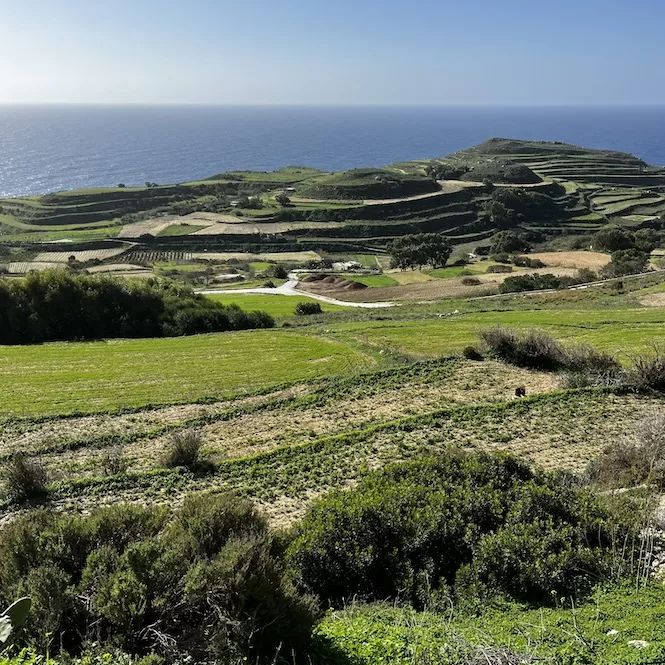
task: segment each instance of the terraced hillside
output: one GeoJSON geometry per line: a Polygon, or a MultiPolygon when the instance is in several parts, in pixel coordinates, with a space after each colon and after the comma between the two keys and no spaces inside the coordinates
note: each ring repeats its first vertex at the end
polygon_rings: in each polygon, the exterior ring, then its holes
{"type": "Polygon", "coordinates": [[[178,185],[87,190],[0,201],[0,229],[5,241],[23,245],[32,241],[95,240],[117,236],[142,243],[147,251],[237,251],[251,243],[256,251],[323,251],[352,254],[379,251],[397,236],[418,232],[440,232],[457,245],[481,244],[500,228],[511,227],[533,233],[541,242],[558,235],[586,235],[611,222],[631,227],[655,225],[665,211],[665,170],[651,166],[630,154],[590,149],[559,143],[493,139],[473,148],[437,160],[407,162],[380,169],[360,169],[332,174],[302,167],[290,167],[270,173],[232,172],[218,174],[206,180],[178,185]],[[508,206],[512,216],[499,224],[487,207],[497,201],[508,206]]]}

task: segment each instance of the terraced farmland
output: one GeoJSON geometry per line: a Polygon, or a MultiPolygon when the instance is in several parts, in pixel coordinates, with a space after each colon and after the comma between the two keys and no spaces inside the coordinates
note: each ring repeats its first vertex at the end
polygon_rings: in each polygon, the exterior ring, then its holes
{"type": "Polygon", "coordinates": [[[413,232],[437,232],[448,236],[453,244],[473,245],[485,243],[497,229],[484,210],[493,193],[482,181],[493,180],[496,185],[543,195],[539,211],[518,211],[519,227],[547,236],[590,234],[609,221],[633,227],[646,224],[665,212],[665,172],[625,153],[591,150],[564,144],[496,139],[437,161],[460,168],[460,178],[435,181],[424,173],[430,162],[419,160],[381,169],[364,169],[332,174],[305,168],[290,168],[270,173],[235,172],[192,183],[160,187],[97,189],[2,201],[2,231],[18,228],[26,234],[62,229],[59,237],[76,239],[96,225],[122,224],[114,227],[121,237],[137,239],[145,251],[238,251],[248,243],[257,245],[256,253],[282,250],[361,254],[372,248],[384,248],[393,238],[413,232]],[[501,180],[521,170],[532,175],[515,182],[501,180]],[[260,199],[258,206],[236,207],[249,196],[260,199]],[[275,197],[286,192],[292,201],[282,206],[275,197]]]}

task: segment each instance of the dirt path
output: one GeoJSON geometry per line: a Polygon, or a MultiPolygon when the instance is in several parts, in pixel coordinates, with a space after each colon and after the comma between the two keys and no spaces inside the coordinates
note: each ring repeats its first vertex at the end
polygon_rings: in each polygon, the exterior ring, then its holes
{"type": "Polygon", "coordinates": [[[391,307],[396,304],[392,302],[349,302],[318,294],[297,290],[297,286],[299,282],[298,277],[296,273],[290,273],[288,281],[278,287],[272,288],[261,287],[255,288],[248,288],[202,290],[196,292],[203,295],[224,294],[235,294],[239,293],[250,294],[277,295],[289,296],[308,297],[325,303],[347,307],[370,308],[382,308],[391,307]]]}

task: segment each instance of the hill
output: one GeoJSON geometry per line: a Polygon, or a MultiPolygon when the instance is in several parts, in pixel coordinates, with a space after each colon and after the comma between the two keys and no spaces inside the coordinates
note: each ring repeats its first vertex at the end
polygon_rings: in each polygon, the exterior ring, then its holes
{"type": "Polygon", "coordinates": [[[625,153],[585,148],[562,143],[496,138],[441,159],[406,162],[383,168],[360,169],[330,174],[305,167],[288,167],[271,173],[243,171],[221,173],[201,181],[173,185],[83,190],[0,201],[0,235],[13,249],[0,259],[17,263],[39,254],[40,242],[72,241],[86,243],[119,236],[139,243],[140,249],[152,252],[240,251],[251,244],[255,251],[321,251],[346,255],[380,251],[396,237],[417,232],[443,233],[453,245],[472,246],[484,243],[499,227],[487,210],[494,199],[505,205],[507,195],[514,205],[511,226],[543,243],[553,239],[582,237],[611,222],[631,229],[657,226],[665,208],[665,172],[625,153]],[[524,193],[529,195],[528,210],[524,209],[524,193]],[[516,196],[498,193],[508,189],[516,196]]]}

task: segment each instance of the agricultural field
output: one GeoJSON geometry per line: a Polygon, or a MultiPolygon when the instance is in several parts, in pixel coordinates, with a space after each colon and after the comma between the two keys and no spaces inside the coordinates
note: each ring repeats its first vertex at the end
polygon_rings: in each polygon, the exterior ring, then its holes
{"type": "MultiPolygon", "coordinates": [[[[294,296],[274,294],[260,295],[239,293],[235,294],[224,293],[217,295],[211,294],[206,297],[223,304],[235,304],[248,311],[258,310],[264,311],[277,318],[288,317],[292,317],[297,304],[303,302],[318,302],[304,295],[300,296],[294,296]]],[[[325,312],[342,311],[344,307],[323,302],[319,302],[321,309],[325,312]]],[[[244,283],[238,287],[245,287],[244,283]]]]}
{"type": "Polygon", "coordinates": [[[67,263],[72,255],[76,261],[84,262],[96,259],[101,261],[118,257],[129,249],[129,246],[123,246],[114,248],[87,250],[73,250],[70,252],[41,252],[35,258],[35,262],[67,263]]]}
{"type": "Polygon", "coordinates": [[[301,514],[309,499],[326,489],[353,482],[363,470],[454,443],[468,449],[510,450],[540,466],[582,470],[608,440],[664,405],[661,397],[620,394],[596,389],[562,390],[556,374],[514,368],[491,360],[476,362],[460,358],[464,347],[477,344],[479,330],[498,325],[524,330],[539,328],[568,344],[586,342],[613,353],[625,363],[663,338],[665,308],[640,306],[639,298],[660,293],[664,287],[656,275],[626,294],[567,292],[545,296],[503,296],[495,301],[452,301],[357,313],[323,304],[323,318],[293,317],[297,297],[244,294],[215,296],[219,301],[267,310],[298,327],[160,339],[48,344],[0,348],[0,378],[13,386],[1,404],[0,457],[17,448],[44,461],[57,477],[52,499],[65,505],[126,499],[169,501],[193,489],[234,487],[257,498],[275,521],[289,523],[301,514]],[[215,471],[203,477],[159,468],[159,459],[171,433],[193,428],[203,437],[205,454],[215,465],[215,471]],[[128,461],[128,474],[122,478],[103,476],[102,462],[109,451],[121,450],[128,461]],[[527,399],[514,400],[515,386],[525,387],[527,399]]]}

